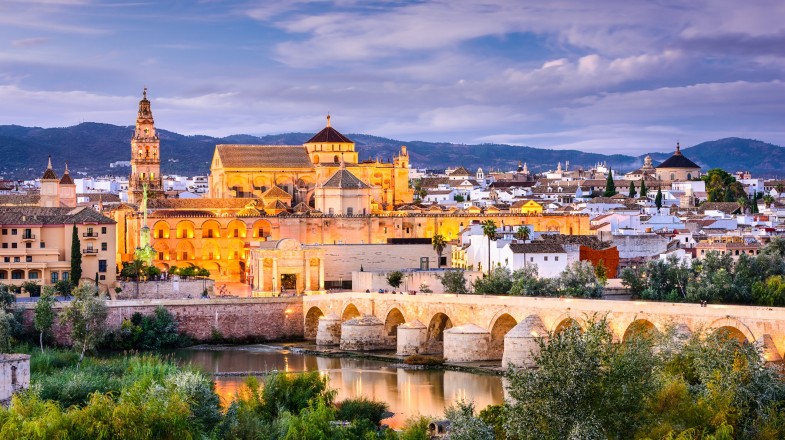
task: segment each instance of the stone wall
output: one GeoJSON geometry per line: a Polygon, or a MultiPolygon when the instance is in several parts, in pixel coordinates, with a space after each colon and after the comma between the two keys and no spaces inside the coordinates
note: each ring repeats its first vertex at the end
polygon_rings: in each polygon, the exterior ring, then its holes
{"type": "MultiPolygon", "coordinates": [[[[439,277],[444,274],[445,270],[434,270],[430,271],[420,271],[404,272],[404,277],[403,282],[399,288],[392,288],[388,283],[386,277],[389,272],[352,272],[352,290],[361,292],[367,290],[371,292],[376,292],[380,289],[392,291],[419,291],[424,282],[433,293],[445,293],[441,280],[439,277]]],[[[467,281],[466,285],[471,291],[471,286],[475,279],[481,277],[482,273],[478,271],[464,271],[464,275],[467,281]]]]}
{"type": "Polygon", "coordinates": [[[667,249],[669,239],[660,236],[655,234],[649,235],[637,235],[633,236],[625,235],[613,235],[612,242],[618,249],[620,259],[626,259],[640,257],[652,257],[664,253],[667,249]]]}
{"type": "MultiPolygon", "coordinates": [[[[362,270],[370,272],[382,272],[405,269],[420,269],[420,257],[428,257],[430,268],[437,268],[437,256],[431,244],[395,244],[391,245],[385,244],[348,244],[346,245],[324,245],[319,247],[325,250],[324,256],[325,266],[325,281],[352,280],[352,272],[362,270]]],[[[451,251],[449,244],[443,252],[443,256],[449,256],[451,251]]],[[[357,287],[353,286],[353,290],[359,290],[357,287]]]]}
{"type": "MultiPolygon", "coordinates": [[[[285,298],[226,299],[160,300],[124,300],[108,301],[109,311],[107,324],[110,329],[118,328],[124,319],[129,319],[136,312],[146,315],[152,314],[158,305],[165,307],[178,321],[180,330],[196,340],[210,340],[214,329],[227,339],[281,340],[299,339],[303,337],[303,322],[302,299],[297,297],[285,298]]],[[[70,332],[56,321],[53,331],[58,344],[70,345],[70,332]]],[[[34,303],[24,303],[24,325],[31,329],[34,315],[34,303]]],[[[56,313],[62,311],[64,304],[59,302],[55,307],[56,313]]]]}
{"type": "Polygon", "coordinates": [[[208,295],[213,295],[215,281],[211,279],[199,280],[187,280],[171,279],[164,281],[148,281],[136,283],[135,281],[121,281],[118,283],[122,290],[115,295],[117,299],[178,299],[201,298],[204,290],[207,290],[208,295]]]}
{"type": "Polygon", "coordinates": [[[25,354],[0,354],[0,405],[4,405],[8,403],[13,394],[29,388],[30,382],[30,356],[25,354]]]}

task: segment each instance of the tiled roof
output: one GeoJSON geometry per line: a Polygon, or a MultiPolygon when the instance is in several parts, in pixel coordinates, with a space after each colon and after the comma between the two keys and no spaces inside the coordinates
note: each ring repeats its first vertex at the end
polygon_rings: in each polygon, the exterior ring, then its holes
{"type": "Polygon", "coordinates": [[[90,223],[107,224],[113,224],[116,222],[92,209],[83,207],[75,208],[20,207],[0,207],[0,224],[7,225],[53,225],[90,223]]]}
{"type": "Polygon", "coordinates": [[[352,141],[330,126],[327,126],[305,143],[354,143],[352,141]]]}
{"type": "Polygon", "coordinates": [[[224,167],[231,168],[312,168],[313,166],[305,146],[258,145],[221,144],[216,146],[216,150],[224,167]]]}
{"type": "Polygon", "coordinates": [[[0,205],[23,206],[37,206],[40,200],[40,194],[37,193],[33,194],[10,194],[0,195],[0,205]]]}
{"type": "Polygon", "coordinates": [[[453,171],[450,175],[451,176],[469,176],[471,175],[467,169],[465,167],[461,166],[453,171]]]}
{"type": "Polygon", "coordinates": [[[41,179],[44,180],[46,179],[51,180],[57,180],[58,178],[52,168],[47,168],[41,179]]]}
{"type": "Polygon", "coordinates": [[[727,214],[732,214],[740,209],[738,203],[734,202],[704,202],[698,207],[697,211],[700,213],[704,213],[708,210],[715,210],[720,211],[727,214]]]}
{"type": "Polygon", "coordinates": [[[105,203],[120,202],[120,198],[117,194],[109,193],[78,193],[76,198],[86,198],[90,202],[97,202],[101,201],[105,203]]]}
{"type": "Polygon", "coordinates": [[[425,177],[421,179],[421,186],[424,188],[435,188],[439,186],[439,185],[450,184],[449,178],[443,177],[425,177]]]}
{"type": "Polygon", "coordinates": [[[553,234],[542,234],[539,240],[546,243],[557,244],[575,244],[585,246],[597,250],[605,249],[611,246],[611,244],[607,243],[592,235],[575,235],[553,234]]]}
{"type": "Polygon", "coordinates": [[[691,168],[700,169],[700,167],[692,161],[684,156],[682,154],[678,149],[677,152],[669,158],[659,164],[656,168],[685,168],[689,169],[691,168]]]}
{"type": "MultiPolygon", "coordinates": [[[[242,209],[250,202],[257,199],[243,198],[196,198],[192,199],[154,199],[148,201],[148,208],[152,210],[173,209],[242,209]]],[[[258,206],[262,204],[257,200],[258,206]]]]}
{"type": "Polygon", "coordinates": [[[340,169],[322,185],[322,187],[329,188],[357,189],[368,188],[370,187],[346,169],[340,169]]]}
{"type": "Polygon", "coordinates": [[[75,184],[73,180],[68,172],[65,172],[59,182],[62,185],[71,185],[75,184]]]}
{"type": "Polygon", "coordinates": [[[281,188],[277,186],[273,186],[268,190],[260,196],[264,199],[270,199],[274,198],[283,199],[291,199],[292,196],[281,188]]]}
{"type": "Polygon", "coordinates": [[[529,253],[533,254],[552,253],[565,253],[564,247],[558,244],[546,243],[512,243],[510,246],[511,251],[516,254],[529,253]]]}

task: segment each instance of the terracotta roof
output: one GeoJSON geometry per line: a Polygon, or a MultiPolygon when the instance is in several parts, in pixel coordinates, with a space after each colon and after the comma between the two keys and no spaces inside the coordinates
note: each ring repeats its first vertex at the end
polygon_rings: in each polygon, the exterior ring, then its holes
{"type": "Polygon", "coordinates": [[[262,206],[257,199],[243,198],[195,198],[193,199],[153,199],[148,201],[148,208],[152,210],[171,209],[243,209],[251,200],[257,200],[258,206],[262,206]]]}
{"type": "Polygon", "coordinates": [[[277,186],[274,186],[268,190],[260,196],[264,199],[270,199],[274,198],[283,199],[291,199],[291,195],[281,188],[277,186]]]}
{"type": "Polygon", "coordinates": [[[37,206],[40,200],[40,194],[37,193],[33,194],[10,194],[0,195],[0,205],[25,206],[37,206]]]}
{"type": "Polygon", "coordinates": [[[469,176],[471,175],[467,169],[465,167],[461,166],[453,171],[450,175],[451,176],[469,176]]]}
{"type": "Polygon", "coordinates": [[[421,179],[421,186],[425,188],[435,188],[443,184],[450,184],[449,178],[445,177],[425,177],[421,179]]]}
{"type": "Polygon", "coordinates": [[[105,203],[120,202],[120,198],[117,194],[109,193],[78,193],[76,198],[87,198],[89,202],[96,202],[101,201],[105,203]]]}
{"type": "Polygon", "coordinates": [[[224,167],[233,168],[312,168],[313,166],[305,146],[258,145],[251,145],[221,144],[216,146],[216,150],[224,167]]]}
{"type": "Polygon", "coordinates": [[[732,214],[740,210],[738,203],[734,202],[704,202],[698,207],[697,211],[700,213],[704,213],[708,210],[715,210],[720,211],[727,214],[732,214]]]}
{"type": "Polygon", "coordinates": [[[368,188],[370,186],[366,184],[346,169],[340,169],[322,185],[322,187],[329,188],[357,189],[368,188]]]}
{"type": "Polygon", "coordinates": [[[516,254],[527,253],[537,254],[544,253],[565,253],[564,247],[558,244],[546,243],[512,243],[510,246],[511,251],[516,254]]]}
{"type": "Polygon", "coordinates": [[[52,225],[92,223],[105,224],[114,224],[115,221],[90,208],[78,207],[80,208],[57,208],[35,207],[2,207],[0,210],[0,224],[7,225],[52,225]]]}
{"type": "Polygon", "coordinates": [[[309,140],[305,143],[354,143],[332,127],[328,125],[309,140]]]}

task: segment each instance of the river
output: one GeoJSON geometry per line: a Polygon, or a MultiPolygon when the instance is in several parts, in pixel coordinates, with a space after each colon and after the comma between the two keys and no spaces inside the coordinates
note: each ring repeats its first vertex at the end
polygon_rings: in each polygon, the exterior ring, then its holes
{"type": "MultiPolygon", "coordinates": [[[[478,411],[489,405],[503,403],[503,390],[501,377],[463,372],[436,370],[410,370],[392,367],[387,362],[361,359],[328,357],[296,353],[287,349],[262,345],[242,346],[209,346],[184,349],[174,352],[175,359],[184,364],[189,363],[209,373],[220,373],[276,370],[288,372],[318,371],[329,378],[329,386],[337,391],[337,400],[360,397],[386,402],[394,416],[383,421],[394,428],[400,428],[408,417],[416,415],[439,417],[443,415],[444,408],[458,400],[474,401],[478,411]]],[[[216,391],[225,404],[231,400],[245,380],[242,376],[216,376],[215,381],[216,391]]]]}

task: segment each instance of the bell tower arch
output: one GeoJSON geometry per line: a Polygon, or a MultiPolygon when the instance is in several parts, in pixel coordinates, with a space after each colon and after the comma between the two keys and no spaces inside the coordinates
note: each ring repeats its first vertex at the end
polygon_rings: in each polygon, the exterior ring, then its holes
{"type": "Polygon", "coordinates": [[[150,103],[147,97],[147,88],[145,87],[143,93],[143,97],[139,104],[137,119],[134,134],[131,141],[131,174],[129,178],[128,196],[131,203],[139,203],[142,199],[145,185],[147,185],[148,199],[164,198],[162,179],[160,171],[160,140],[155,130],[154,121],[150,103]]]}

